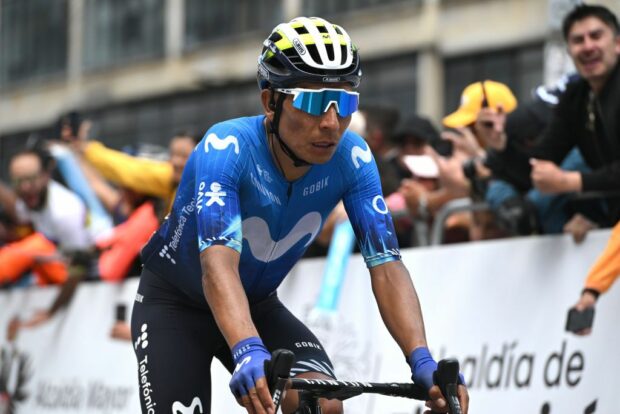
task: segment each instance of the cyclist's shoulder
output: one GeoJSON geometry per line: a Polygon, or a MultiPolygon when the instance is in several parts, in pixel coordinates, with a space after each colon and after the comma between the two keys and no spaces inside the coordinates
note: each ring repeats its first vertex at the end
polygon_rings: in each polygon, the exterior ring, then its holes
{"type": "Polygon", "coordinates": [[[359,169],[366,164],[370,163],[373,157],[369,146],[363,138],[358,134],[348,130],[346,130],[342,137],[335,157],[337,162],[345,169],[351,169],[355,170],[359,169]]]}
{"type": "Polygon", "coordinates": [[[264,133],[263,126],[263,122],[264,116],[255,116],[251,117],[243,117],[230,119],[214,124],[205,134],[203,138],[204,144],[213,146],[232,145],[241,146],[256,143],[262,133],[264,133]]]}

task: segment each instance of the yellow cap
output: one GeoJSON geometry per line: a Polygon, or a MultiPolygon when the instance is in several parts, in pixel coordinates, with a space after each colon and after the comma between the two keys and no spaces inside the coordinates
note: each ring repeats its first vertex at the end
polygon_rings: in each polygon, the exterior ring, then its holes
{"type": "Polygon", "coordinates": [[[482,109],[485,96],[487,101],[487,106],[497,111],[500,106],[505,113],[512,112],[517,106],[517,101],[509,87],[501,83],[489,80],[469,84],[464,90],[461,96],[461,102],[459,108],[454,112],[443,118],[443,125],[452,128],[464,127],[475,122],[479,112],[482,109]]]}

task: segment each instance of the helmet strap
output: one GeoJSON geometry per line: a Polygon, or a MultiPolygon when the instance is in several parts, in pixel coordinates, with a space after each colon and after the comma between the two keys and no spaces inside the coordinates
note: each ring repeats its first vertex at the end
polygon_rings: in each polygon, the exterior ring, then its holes
{"type": "Polygon", "coordinates": [[[312,165],[312,164],[297,156],[289,146],[284,142],[279,133],[279,129],[278,129],[280,117],[282,112],[283,105],[286,95],[282,93],[278,96],[277,103],[274,97],[274,90],[270,88],[270,100],[269,105],[274,111],[274,115],[273,119],[270,123],[270,130],[275,136],[283,152],[292,160],[295,167],[299,167],[312,165]]]}

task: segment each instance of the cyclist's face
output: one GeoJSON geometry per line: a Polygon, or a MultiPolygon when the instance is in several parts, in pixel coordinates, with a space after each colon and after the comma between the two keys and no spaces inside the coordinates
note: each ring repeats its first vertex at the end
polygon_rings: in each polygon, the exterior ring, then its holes
{"type": "MultiPolygon", "coordinates": [[[[337,113],[334,105],[330,106],[328,110],[319,116],[315,116],[293,107],[292,103],[293,95],[286,95],[279,124],[280,135],[296,154],[303,159],[314,164],[321,164],[329,161],[332,157],[343,134],[351,122],[351,116],[341,118],[337,113]]],[[[325,88],[325,84],[302,84],[300,88],[315,89],[325,88]]],[[[347,84],[329,86],[335,88],[352,89],[347,84]]]]}

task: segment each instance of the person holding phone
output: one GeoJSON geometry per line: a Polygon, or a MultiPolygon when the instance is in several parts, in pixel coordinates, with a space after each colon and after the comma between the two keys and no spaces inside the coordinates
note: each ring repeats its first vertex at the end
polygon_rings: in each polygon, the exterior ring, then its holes
{"type": "MultiPolygon", "coordinates": [[[[486,165],[488,145],[484,138],[486,130],[503,129],[503,124],[480,119],[480,114],[484,111],[496,114],[509,114],[517,108],[517,100],[510,88],[505,84],[492,80],[481,80],[468,85],[463,91],[461,98],[461,103],[457,110],[445,117],[442,122],[446,130],[441,134],[441,138],[449,143],[452,148],[450,157],[439,158],[440,169],[442,180],[454,187],[458,188],[476,201],[483,201],[494,188],[490,170],[486,165]]],[[[497,225],[494,215],[485,211],[472,214],[469,235],[470,240],[478,240],[502,237],[506,235],[505,231],[497,225]]]]}
{"type": "Polygon", "coordinates": [[[595,306],[599,296],[610,288],[614,282],[620,275],[620,222],[618,222],[613,229],[608,242],[604,250],[590,270],[585,282],[585,286],[579,299],[575,305],[569,311],[566,329],[578,335],[589,335],[592,331],[592,326],[595,306]]]}

